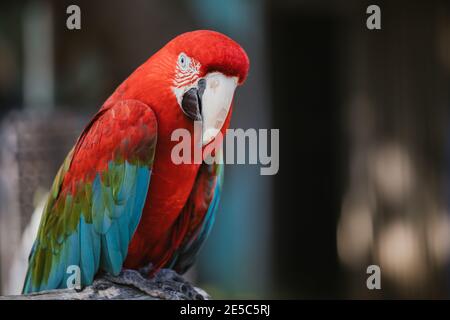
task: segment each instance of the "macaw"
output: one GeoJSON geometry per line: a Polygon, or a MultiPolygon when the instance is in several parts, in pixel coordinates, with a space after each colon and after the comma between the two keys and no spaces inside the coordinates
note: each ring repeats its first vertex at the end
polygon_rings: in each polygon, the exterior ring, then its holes
{"type": "Polygon", "coordinates": [[[123,268],[137,270],[149,266],[148,278],[162,268],[168,268],[182,274],[192,265],[199,249],[211,230],[220,195],[223,176],[223,164],[191,163],[175,164],[171,158],[171,150],[177,142],[171,139],[172,132],[180,127],[193,132],[195,121],[201,121],[202,133],[200,140],[203,149],[215,140],[219,133],[223,134],[229,125],[235,88],[246,80],[249,67],[249,57],[240,45],[221,33],[205,30],[199,30],[182,34],[174,38],[139,67],[116,89],[90,121],[65,159],[56,176],[44,209],[36,239],[31,250],[23,292],[28,293],[65,287],[69,275],[67,268],[74,265],[79,267],[82,286],[90,285],[99,271],[118,276],[123,268]]]}

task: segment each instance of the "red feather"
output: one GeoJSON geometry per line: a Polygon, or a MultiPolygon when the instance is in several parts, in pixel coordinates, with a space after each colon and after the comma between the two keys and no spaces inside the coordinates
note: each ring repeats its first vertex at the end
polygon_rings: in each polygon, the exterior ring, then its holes
{"type": "MultiPolygon", "coordinates": [[[[149,190],[140,222],[130,244],[124,267],[131,268],[140,268],[151,262],[156,268],[162,267],[170,258],[185,236],[189,232],[202,220],[206,210],[202,210],[194,220],[182,216],[183,209],[193,189],[200,165],[196,164],[174,164],[170,157],[172,148],[178,143],[170,140],[173,129],[184,128],[193,133],[194,123],[182,113],[172,89],[178,55],[183,52],[193,57],[202,64],[199,78],[212,71],[220,71],[227,75],[238,76],[240,84],[244,81],[247,75],[249,63],[246,53],[236,42],[217,32],[202,30],[183,34],[177,37],[156,53],[123,82],[106,102],[100,112],[118,101],[125,99],[136,99],[151,107],[156,116],[158,124],[158,139],[149,190]]],[[[124,123],[110,129],[112,133],[107,137],[91,137],[91,139],[104,139],[103,148],[100,154],[104,155],[112,151],[117,141],[113,132],[117,130],[134,130],[124,123]]],[[[132,144],[146,137],[140,129],[132,132],[132,138],[128,143],[132,144]]],[[[231,113],[231,109],[222,130],[223,134],[228,127],[231,113]]],[[[92,165],[87,156],[86,162],[79,165],[88,166],[92,165]]],[[[128,110],[137,118],[142,117],[140,113],[133,114],[133,110],[128,110]]],[[[106,166],[107,156],[100,163],[106,166]]],[[[99,122],[100,127],[108,124],[99,122]]],[[[119,113],[115,116],[119,118],[123,115],[119,113]]],[[[130,150],[128,146],[123,149],[130,150]]]]}

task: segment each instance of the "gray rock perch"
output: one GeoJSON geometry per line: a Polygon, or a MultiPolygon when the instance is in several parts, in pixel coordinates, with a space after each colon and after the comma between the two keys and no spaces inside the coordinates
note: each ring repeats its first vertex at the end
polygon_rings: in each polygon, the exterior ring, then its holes
{"type": "Polygon", "coordinates": [[[97,276],[92,285],[85,287],[80,290],[70,289],[63,289],[44,291],[27,295],[5,296],[0,296],[0,300],[95,300],[118,299],[141,300],[203,300],[210,299],[209,295],[201,289],[193,286],[174,271],[167,269],[163,269],[158,272],[153,279],[145,279],[138,271],[125,269],[116,277],[106,274],[97,276]]]}

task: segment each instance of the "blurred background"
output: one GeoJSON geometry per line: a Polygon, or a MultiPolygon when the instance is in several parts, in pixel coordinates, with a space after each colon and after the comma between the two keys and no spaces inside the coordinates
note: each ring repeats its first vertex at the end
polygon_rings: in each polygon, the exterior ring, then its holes
{"type": "Polygon", "coordinates": [[[449,298],[450,206],[450,4],[446,1],[402,1],[246,0],[166,0],[100,1],[30,0],[0,2],[0,294],[18,293],[21,288],[27,258],[45,195],[61,162],[88,120],[121,82],[137,67],[174,36],[195,29],[213,29],[231,36],[245,48],[251,60],[251,68],[247,83],[238,90],[231,128],[280,128],[280,170],[276,176],[260,176],[258,165],[227,165],[224,190],[214,229],[189,277],[216,298],[449,298]],[[373,263],[381,267],[381,290],[367,290],[367,267],[373,263]],[[366,9],[372,3],[381,7],[381,30],[368,30],[366,9]],[[68,30],[66,8],[75,3],[81,8],[81,30],[68,30]]]}

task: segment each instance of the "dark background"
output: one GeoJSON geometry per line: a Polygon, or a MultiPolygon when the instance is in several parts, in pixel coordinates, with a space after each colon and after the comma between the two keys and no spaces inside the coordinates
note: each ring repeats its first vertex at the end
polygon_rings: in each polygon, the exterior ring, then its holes
{"type": "Polygon", "coordinates": [[[232,128],[280,128],[280,170],[276,176],[259,176],[259,165],[226,165],[225,189],[215,226],[196,266],[188,277],[217,298],[448,298],[448,256],[450,252],[450,220],[448,214],[448,124],[450,53],[450,5],[445,1],[274,1],[239,0],[129,1],[37,1],[5,2],[0,3],[0,101],[2,124],[0,170],[0,293],[13,293],[21,279],[26,245],[33,237],[26,232],[32,214],[51,182],[60,163],[87,121],[121,82],[153,53],[178,34],[195,29],[213,29],[231,36],[245,48],[250,58],[251,68],[247,83],[237,90],[232,128]],[[82,29],[73,31],[66,29],[66,7],[76,3],[81,9],[82,29]],[[382,289],[371,291],[366,288],[366,268],[373,263],[381,267],[382,289]],[[381,30],[368,30],[366,9],[371,3],[381,7],[381,30]]]}

